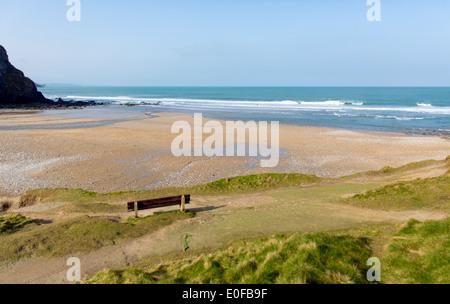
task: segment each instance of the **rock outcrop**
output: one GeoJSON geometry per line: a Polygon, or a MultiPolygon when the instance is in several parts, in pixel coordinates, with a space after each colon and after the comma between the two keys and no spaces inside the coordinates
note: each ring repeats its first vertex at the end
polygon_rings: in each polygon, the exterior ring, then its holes
{"type": "Polygon", "coordinates": [[[9,61],[6,50],[0,45],[0,105],[36,105],[53,104],[54,102],[45,98],[37,89],[35,83],[30,79],[26,77],[23,72],[15,68],[9,61]]]}

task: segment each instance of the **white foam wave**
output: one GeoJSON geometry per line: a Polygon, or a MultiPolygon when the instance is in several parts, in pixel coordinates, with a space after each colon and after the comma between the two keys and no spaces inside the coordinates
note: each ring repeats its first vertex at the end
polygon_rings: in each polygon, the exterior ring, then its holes
{"type": "Polygon", "coordinates": [[[450,115],[450,107],[364,107],[360,109],[362,110],[369,111],[379,111],[394,112],[392,111],[403,112],[418,113],[427,114],[448,115],[450,115]]]}
{"type": "Polygon", "coordinates": [[[328,101],[316,102],[312,102],[302,101],[298,104],[303,105],[316,105],[323,106],[327,105],[332,106],[338,106],[345,105],[345,103],[341,101],[334,100],[330,100],[328,101]]]}
{"type": "Polygon", "coordinates": [[[421,103],[417,103],[417,106],[422,107],[432,107],[432,104],[421,103]]]}
{"type": "Polygon", "coordinates": [[[405,117],[389,115],[378,115],[360,114],[340,113],[338,113],[334,112],[333,115],[339,117],[355,117],[366,118],[385,119],[393,119],[403,121],[415,120],[432,119],[437,118],[435,117],[405,117]]]}
{"type": "Polygon", "coordinates": [[[376,115],[375,118],[384,119],[393,119],[401,121],[419,120],[423,120],[425,118],[423,117],[404,117],[392,116],[376,115]]]}
{"type": "Polygon", "coordinates": [[[298,105],[299,103],[295,101],[289,100],[285,100],[280,102],[282,104],[283,104],[298,105]]]}
{"type": "Polygon", "coordinates": [[[362,112],[403,112],[442,115],[450,115],[450,107],[437,107],[427,104],[418,103],[417,106],[403,107],[369,106],[365,106],[363,102],[355,101],[342,101],[338,100],[316,101],[299,101],[291,100],[269,101],[230,100],[193,99],[183,98],[143,98],[124,96],[66,96],[67,99],[80,100],[92,100],[100,102],[110,102],[114,104],[135,104],[156,103],[169,107],[173,106],[194,109],[220,109],[247,108],[251,109],[255,108],[262,109],[290,109],[312,111],[321,111],[319,110],[334,111],[348,110],[362,112]]]}

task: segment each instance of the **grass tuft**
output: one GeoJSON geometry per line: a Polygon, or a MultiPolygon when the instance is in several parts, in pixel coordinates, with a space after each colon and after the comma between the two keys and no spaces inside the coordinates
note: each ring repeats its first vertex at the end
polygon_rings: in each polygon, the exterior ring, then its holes
{"type": "Polygon", "coordinates": [[[14,232],[20,229],[29,224],[33,223],[33,220],[29,218],[23,216],[19,214],[7,217],[0,217],[0,233],[9,233],[14,232]]]}

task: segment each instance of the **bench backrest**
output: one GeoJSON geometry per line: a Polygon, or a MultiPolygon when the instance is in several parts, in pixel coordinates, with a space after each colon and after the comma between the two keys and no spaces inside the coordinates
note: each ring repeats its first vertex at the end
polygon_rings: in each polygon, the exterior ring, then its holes
{"type": "MultiPolygon", "coordinates": [[[[145,210],[149,209],[162,207],[176,205],[180,205],[182,201],[182,195],[178,195],[180,196],[176,196],[161,198],[153,199],[137,201],[138,206],[138,210],[145,210]]],[[[127,205],[127,210],[130,211],[135,211],[134,206],[135,202],[128,202],[127,205]]],[[[190,195],[184,195],[185,197],[185,204],[189,204],[190,202],[190,195]]]]}

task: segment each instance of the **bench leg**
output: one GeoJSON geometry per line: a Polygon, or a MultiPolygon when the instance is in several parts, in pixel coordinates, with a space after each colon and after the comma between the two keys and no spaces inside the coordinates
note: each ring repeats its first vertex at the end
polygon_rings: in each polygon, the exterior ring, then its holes
{"type": "Polygon", "coordinates": [[[181,199],[181,205],[180,210],[183,214],[184,213],[186,212],[185,205],[185,196],[183,195],[181,199]]]}

